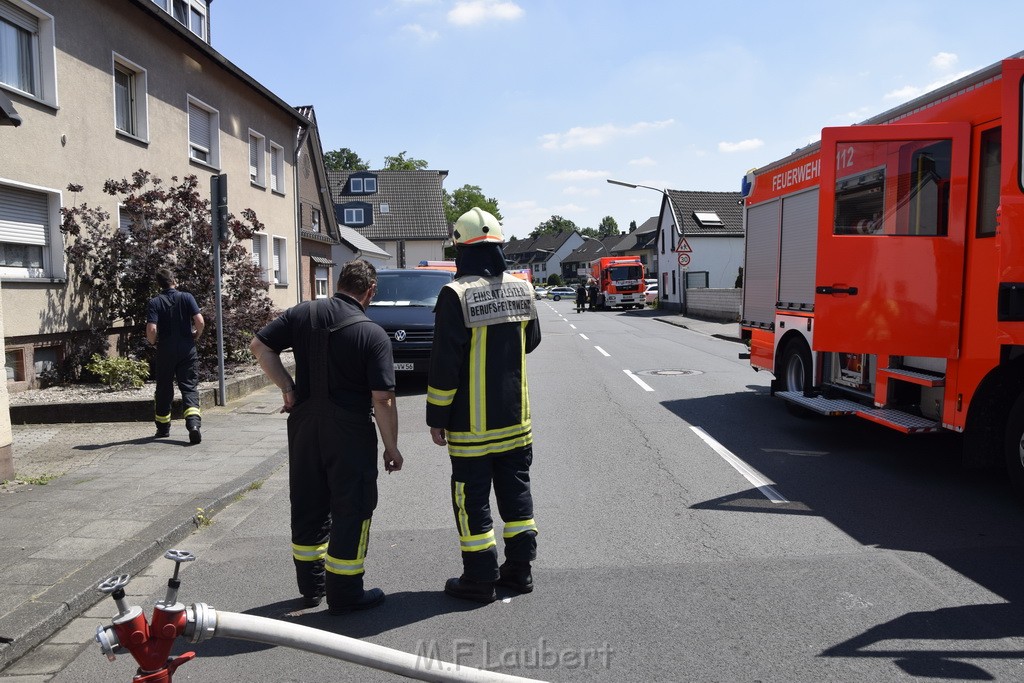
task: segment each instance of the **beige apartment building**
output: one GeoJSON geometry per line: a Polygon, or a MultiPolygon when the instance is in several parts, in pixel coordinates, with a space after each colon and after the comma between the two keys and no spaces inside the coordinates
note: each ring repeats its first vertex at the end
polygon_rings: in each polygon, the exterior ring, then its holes
{"type": "Polygon", "coordinates": [[[300,300],[295,160],[299,134],[309,123],[302,115],[210,47],[210,0],[0,0],[0,86],[21,121],[21,126],[0,126],[0,272],[8,385],[13,391],[30,386],[36,372],[60,360],[67,333],[85,326],[80,304],[66,274],[63,238],[59,229],[62,207],[84,203],[106,209],[116,230],[119,209],[101,190],[105,180],[127,178],[142,168],[165,180],[195,174],[205,193],[214,174],[228,174],[230,212],[251,208],[266,227],[248,246],[263,270],[275,306],[284,309],[300,300]],[[84,191],[73,195],[66,188],[72,183],[84,186],[84,191]]]}

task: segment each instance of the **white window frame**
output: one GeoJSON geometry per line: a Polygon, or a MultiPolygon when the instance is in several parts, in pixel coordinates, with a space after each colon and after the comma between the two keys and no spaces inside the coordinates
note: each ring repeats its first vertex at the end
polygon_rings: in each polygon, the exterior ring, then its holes
{"type": "Polygon", "coordinates": [[[252,261],[260,270],[260,278],[265,282],[270,282],[270,270],[269,266],[271,265],[269,250],[269,241],[267,233],[254,233],[253,238],[252,261]]]}
{"type": "Polygon", "coordinates": [[[266,140],[265,136],[250,128],[248,132],[249,134],[249,171],[251,184],[255,185],[262,188],[266,188],[266,140]],[[254,152],[255,152],[256,165],[254,169],[253,162],[254,152]]]}
{"type": "Polygon", "coordinates": [[[122,135],[148,143],[149,139],[148,130],[148,85],[147,70],[115,52],[112,55],[112,77],[114,85],[114,124],[116,132],[122,135]],[[117,118],[117,93],[116,72],[118,68],[131,73],[132,79],[131,87],[132,105],[132,114],[134,118],[135,128],[133,132],[127,131],[118,127],[117,118]]]}
{"type": "Polygon", "coordinates": [[[54,22],[54,17],[31,3],[21,0],[0,0],[0,17],[4,17],[4,22],[9,23],[29,32],[31,36],[32,69],[33,85],[35,92],[23,90],[16,86],[0,81],[0,88],[15,92],[55,108],[58,108],[56,65],[56,52],[54,22]],[[14,15],[25,13],[36,18],[36,26],[34,31],[20,22],[13,19],[14,15]],[[6,16],[2,10],[8,10],[6,16]],[[12,18],[8,22],[7,14],[12,18]]]}
{"type": "Polygon", "coordinates": [[[374,177],[365,177],[363,180],[363,192],[369,194],[376,193],[377,189],[377,179],[374,177]]]}
{"type": "Polygon", "coordinates": [[[153,0],[154,3],[181,25],[205,41],[209,43],[209,20],[206,3],[202,0],[153,0]],[[193,26],[193,20],[197,14],[202,22],[198,33],[193,26]],[[176,5],[181,7],[184,12],[184,18],[176,15],[176,5]]]}
{"type": "Polygon", "coordinates": [[[321,211],[317,208],[311,206],[311,227],[312,231],[317,232],[321,232],[321,211]]]}
{"type": "Polygon", "coordinates": [[[283,237],[276,236],[272,237],[273,249],[271,257],[271,266],[272,272],[270,281],[275,285],[284,286],[288,285],[288,254],[287,239],[283,237]]]}
{"type": "Polygon", "coordinates": [[[273,191],[280,194],[285,194],[285,183],[284,148],[280,145],[270,140],[269,146],[270,154],[270,186],[273,191]]]}
{"type": "MultiPolygon", "coordinates": [[[[13,189],[45,195],[46,200],[47,222],[44,235],[45,243],[42,250],[42,268],[0,267],[0,280],[66,280],[63,240],[60,230],[60,212],[62,204],[62,193],[55,189],[21,183],[0,177],[0,187],[8,187],[13,189]]],[[[11,242],[16,244],[21,242],[11,242]]]]}
{"type": "Polygon", "coordinates": [[[314,298],[319,299],[330,298],[329,287],[329,269],[325,266],[315,266],[314,271],[314,298]]]}
{"type": "Polygon", "coordinates": [[[350,179],[350,192],[354,194],[359,194],[363,193],[363,177],[355,177],[350,179]]]}
{"type": "Polygon", "coordinates": [[[186,113],[187,122],[188,154],[190,161],[216,170],[220,169],[220,118],[219,111],[195,97],[188,95],[186,113]],[[209,142],[210,148],[205,148],[197,142],[193,144],[192,135],[192,111],[193,107],[206,112],[209,116],[209,130],[210,138],[209,142]],[[196,151],[205,152],[209,155],[209,160],[204,160],[193,155],[196,151]]]}
{"type": "Polygon", "coordinates": [[[365,223],[364,210],[361,206],[356,208],[344,208],[344,223],[347,225],[362,225],[365,223]]]}

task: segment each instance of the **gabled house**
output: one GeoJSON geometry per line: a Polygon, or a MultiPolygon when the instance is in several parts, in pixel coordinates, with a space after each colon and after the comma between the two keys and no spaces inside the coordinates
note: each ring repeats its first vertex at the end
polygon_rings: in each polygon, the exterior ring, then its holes
{"type": "Polygon", "coordinates": [[[687,291],[699,289],[733,289],[744,261],[744,238],[741,199],[740,192],[722,192],[665,190],[658,222],[657,249],[660,268],[660,305],[668,310],[687,311],[687,291]]]}
{"type": "Polygon", "coordinates": [[[0,126],[0,269],[8,383],[13,390],[29,387],[38,373],[61,362],[73,332],[89,328],[84,299],[68,278],[65,265],[65,242],[59,228],[62,208],[83,203],[107,210],[113,230],[128,218],[102,189],[106,180],[127,178],[141,168],[169,182],[172,177],[197,176],[200,188],[209,188],[211,176],[225,174],[229,177],[229,210],[236,215],[250,207],[266,227],[249,246],[269,285],[273,305],[283,309],[299,301],[295,180],[296,130],[309,124],[306,118],[210,46],[209,0],[0,0],[0,32],[15,46],[0,55],[0,88],[21,119],[21,127],[0,126]],[[68,184],[82,185],[84,189],[72,196],[68,184]]]}
{"type": "Polygon", "coordinates": [[[557,274],[564,279],[563,262],[576,248],[583,244],[584,239],[578,231],[559,231],[554,234],[544,234],[534,238],[528,238],[507,242],[503,249],[507,260],[519,268],[531,268],[533,275],[534,283],[546,281],[552,274],[557,274]]]}
{"type": "Polygon", "coordinates": [[[449,228],[444,210],[443,183],[448,171],[418,170],[370,170],[364,171],[328,171],[334,209],[339,225],[350,228],[380,249],[394,257],[391,267],[411,268],[426,260],[443,260],[445,242],[449,241],[449,228]]]}
{"type": "Polygon", "coordinates": [[[658,217],[654,216],[648,219],[634,230],[627,233],[618,240],[611,249],[613,255],[628,256],[638,256],[643,264],[648,278],[656,278],[658,274],[657,242],[658,234],[658,217]]]}
{"type": "Polygon", "coordinates": [[[380,265],[390,260],[390,255],[352,229],[338,225],[331,194],[314,108],[310,105],[296,108],[311,124],[307,127],[300,127],[298,131],[298,148],[297,175],[300,249],[299,262],[301,300],[331,297],[335,289],[339,266],[356,258],[363,258],[380,265]]]}
{"type": "Polygon", "coordinates": [[[584,237],[585,242],[568,255],[562,262],[562,268],[563,276],[567,282],[571,280],[586,280],[591,274],[591,264],[595,259],[615,255],[612,248],[622,240],[622,235],[617,234],[600,238],[584,237]]]}

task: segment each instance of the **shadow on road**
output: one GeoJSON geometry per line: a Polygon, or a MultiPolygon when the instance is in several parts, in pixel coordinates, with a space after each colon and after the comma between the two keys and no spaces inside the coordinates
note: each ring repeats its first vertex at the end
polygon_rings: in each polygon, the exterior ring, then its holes
{"type": "Polygon", "coordinates": [[[755,488],[693,505],[697,509],[763,514],[812,515],[825,519],[864,546],[928,555],[1007,602],[970,605],[907,613],[824,650],[820,656],[888,658],[907,675],[941,679],[994,680],[981,666],[959,660],[1011,659],[1024,657],[1020,639],[1024,637],[1024,581],[1020,580],[1024,557],[1024,510],[1000,471],[973,471],[960,468],[960,439],[955,433],[907,436],[856,418],[798,418],[787,414],[781,400],[770,399],[762,386],[749,392],[664,402],[665,407],[690,425],[698,426],[770,480],[791,503],[772,504],[755,488]],[[1014,643],[975,649],[943,649],[940,641],[996,641],[1018,638],[1014,643]]]}

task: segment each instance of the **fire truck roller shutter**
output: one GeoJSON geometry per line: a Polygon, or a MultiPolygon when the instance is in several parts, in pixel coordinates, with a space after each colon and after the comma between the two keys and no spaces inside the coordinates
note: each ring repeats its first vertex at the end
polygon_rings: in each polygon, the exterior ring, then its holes
{"type": "Polygon", "coordinates": [[[747,212],[746,239],[747,260],[744,271],[743,306],[743,320],[752,324],[767,327],[774,323],[777,286],[781,202],[777,199],[750,208],[747,212]]]}
{"type": "Polygon", "coordinates": [[[809,310],[814,304],[818,211],[818,200],[819,190],[815,189],[786,197],[782,200],[781,257],[778,300],[783,307],[809,310]]]}

